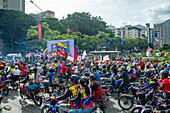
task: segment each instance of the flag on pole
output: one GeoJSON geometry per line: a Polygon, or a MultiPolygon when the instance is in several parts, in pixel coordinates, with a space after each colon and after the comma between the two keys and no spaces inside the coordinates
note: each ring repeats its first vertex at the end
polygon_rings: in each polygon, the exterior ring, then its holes
{"type": "Polygon", "coordinates": [[[60,42],[58,41],[58,46],[64,47],[65,48],[69,48],[65,46],[60,42]]]}
{"type": "Polygon", "coordinates": [[[32,55],[32,53],[29,53],[25,56],[28,58],[30,58],[32,55]]]}
{"type": "Polygon", "coordinates": [[[103,62],[107,60],[109,60],[109,56],[108,55],[104,56],[103,61],[103,62]]]}
{"type": "Polygon", "coordinates": [[[57,46],[57,52],[64,57],[66,57],[66,52],[64,48],[60,46],[57,46]]]}
{"type": "Polygon", "coordinates": [[[160,45],[156,44],[156,46],[160,47],[160,45]]]}
{"type": "Polygon", "coordinates": [[[122,41],[121,39],[119,40],[120,44],[125,45],[125,41],[122,41]]]}
{"type": "Polygon", "coordinates": [[[82,59],[85,59],[86,54],[87,55],[86,51],[84,51],[82,57],[82,59]]]}
{"type": "Polygon", "coordinates": [[[76,47],[74,45],[74,60],[77,60],[79,52],[78,51],[76,47]]]}
{"type": "Polygon", "coordinates": [[[107,39],[106,40],[106,44],[107,44],[111,45],[112,43],[113,42],[107,39]]]}

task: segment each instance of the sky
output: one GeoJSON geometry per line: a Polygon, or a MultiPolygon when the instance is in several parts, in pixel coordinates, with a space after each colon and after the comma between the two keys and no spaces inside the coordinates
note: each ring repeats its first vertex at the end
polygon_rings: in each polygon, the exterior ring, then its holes
{"type": "MultiPolygon", "coordinates": [[[[112,25],[116,27],[116,28],[121,27],[127,25],[139,25],[137,24],[145,25],[146,23],[150,23],[151,27],[156,23],[160,23],[170,19],[170,0],[31,0],[40,7],[43,11],[50,10],[54,12],[55,12],[55,17],[59,19],[66,18],[68,13],[69,14],[73,14],[75,12],[88,12],[93,16],[100,16],[107,24],[108,25],[112,25]]],[[[41,12],[35,5],[30,2],[30,0],[24,0],[26,1],[25,6],[26,4],[26,12],[27,14],[32,13],[36,13],[34,14],[41,12]]]]}

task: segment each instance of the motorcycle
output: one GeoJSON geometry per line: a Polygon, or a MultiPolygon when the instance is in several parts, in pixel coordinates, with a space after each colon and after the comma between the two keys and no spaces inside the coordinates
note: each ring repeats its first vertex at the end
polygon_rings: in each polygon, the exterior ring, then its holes
{"type": "Polygon", "coordinates": [[[44,105],[41,110],[41,113],[58,113],[59,111],[59,105],[64,101],[59,101],[55,102],[55,101],[48,98],[47,100],[46,98],[46,101],[50,101],[50,104],[44,104],[44,105]]]}
{"type": "Polygon", "coordinates": [[[6,81],[4,80],[2,81],[3,87],[3,95],[7,96],[9,92],[9,89],[7,85],[6,86],[6,81]]]}
{"type": "MultiPolygon", "coordinates": [[[[30,96],[26,95],[28,96],[28,99],[32,99],[36,106],[40,107],[42,105],[42,101],[44,94],[44,88],[42,87],[35,89],[30,89],[30,96]]],[[[25,88],[26,87],[22,86],[20,88],[20,95],[23,100],[23,97],[26,93],[25,88]]]]}
{"type": "Polygon", "coordinates": [[[19,80],[18,78],[15,82],[12,80],[12,76],[11,75],[7,75],[6,77],[6,81],[5,79],[7,87],[10,88],[8,87],[12,86],[13,90],[17,91],[19,86],[19,80]]]}
{"type": "Polygon", "coordinates": [[[111,96],[108,96],[104,95],[103,97],[97,100],[92,100],[94,108],[94,110],[90,113],[105,113],[106,106],[105,105],[109,100],[111,96]]]}

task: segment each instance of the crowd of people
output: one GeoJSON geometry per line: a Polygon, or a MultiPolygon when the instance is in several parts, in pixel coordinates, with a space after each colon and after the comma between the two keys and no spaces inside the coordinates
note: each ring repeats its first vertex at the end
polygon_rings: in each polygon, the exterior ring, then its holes
{"type": "MultiPolygon", "coordinates": [[[[3,98],[2,94],[3,92],[2,87],[3,87],[2,83],[5,79],[7,75],[12,75],[12,79],[14,82],[18,79],[20,75],[25,75],[26,77],[23,81],[29,81],[25,85],[25,92],[24,99],[29,98],[30,94],[30,89],[35,89],[39,87],[44,86],[46,94],[48,91],[48,86],[55,84],[59,84],[63,79],[70,80],[70,86],[65,93],[59,96],[55,97],[51,97],[49,98],[55,102],[69,98],[69,103],[60,104],[59,111],[61,113],[67,112],[70,113],[87,113],[92,112],[94,108],[92,100],[95,99],[99,99],[103,97],[102,87],[101,80],[102,77],[110,78],[116,80],[123,79],[118,89],[117,96],[114,98],[119,98],[121,93],[124,89],[124,87],[128,87],[128,84],[136,81],[140,81],[139,84],[142,88],[136,88],[137,90],[142,91],[146,89],[154,89],[160,93],[164,92],[168,95],[164,101],[167,101],[162,104],[165,110],[170,110],[170,102],[169,98],[170,92],[170,65],[169,61],[161,63],[157,60],[153,61],[153,60],[138,58],[126,58],[122,57],[110,58],[110,60],[105,61],[101,61],[98,59],[89,59],[88,57],[83,61],[62,61],[56,58],[56,59],[40,59],[33,62],[16,61],[16,64],[11,64],[5,61],[0,61],[0,89],[1,87],[0,94],[0,98],[3,98]],[[145,81],[148,80],[149,82],[145,81]]],[[[160,112],[159,109],[152,112],[160,112]]]]}

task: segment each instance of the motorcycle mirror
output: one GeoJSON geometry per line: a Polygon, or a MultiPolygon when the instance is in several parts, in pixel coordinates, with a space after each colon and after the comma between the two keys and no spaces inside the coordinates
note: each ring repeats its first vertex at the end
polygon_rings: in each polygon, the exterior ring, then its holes
{"type": "Polygon", "coordinates": [[[4,108],[5,110],[9,111],[13,108],[11,106],[7,105],[5,105],[4,108]]]}

